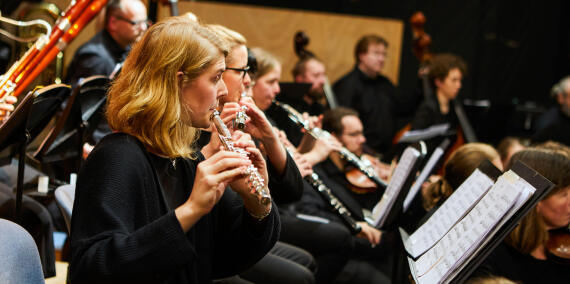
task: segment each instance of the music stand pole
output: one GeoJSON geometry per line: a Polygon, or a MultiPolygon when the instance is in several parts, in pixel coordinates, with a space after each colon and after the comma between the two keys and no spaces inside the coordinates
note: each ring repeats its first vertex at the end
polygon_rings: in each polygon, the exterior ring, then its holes
{"type": "Polygon", "coordinates": [[[15,216],[17,224],[21,224],[22,219],[22,211],[23,187],[23,183],[25,171],[26,146],[29,140],[29,136],[25,130],[22,134],[18,148],[19,155],[18,162],[17,179],[15,207],[15,216]]]}

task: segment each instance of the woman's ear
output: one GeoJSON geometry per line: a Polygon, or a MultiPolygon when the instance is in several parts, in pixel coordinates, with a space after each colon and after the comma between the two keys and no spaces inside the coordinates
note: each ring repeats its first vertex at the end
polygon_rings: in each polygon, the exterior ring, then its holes
{"type": "Polygon", "coordinates": [[[176,74],[176,79],[179,89],[182,89],[184,81],[186,75],[182,71],[178,71],[176,74]]]}
{"type": "Polygon", "coordinates": [[[442,80],[438,79],[440,78],[435,78],[434,83],[437,88],[440,88],[442,84],[442,80]]]}

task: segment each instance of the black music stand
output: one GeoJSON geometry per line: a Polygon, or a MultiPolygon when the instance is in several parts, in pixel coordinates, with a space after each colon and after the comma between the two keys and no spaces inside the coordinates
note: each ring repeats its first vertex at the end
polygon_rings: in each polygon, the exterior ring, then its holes
{"type": "MultiPolygon", "coordinates": [[[[77,172],[81,164],[83,148],[83,143],[94,141],[91,137],[96,128],[104,118],[102,110],[106,100],[106,94],[110,81],[106,76],[92,76],[83,80],[73,91],[61,116],[56,125],[44,140],[41,145],[33,155],[43,166],[54,163],[71,159],[71,169],[66,170],[70,172],[77,172]]],[[[64,179],[68,172],[59,174],[53,173],[57,178],[64,179]]]]}
{"type": "MultiPolygon", "coordinates": [[[[11,146],[17,150],[19,156],[16,192],[15,218],[19,223],[21,219],[21,212],[23,189],[23,183],[25,171],[26,146],[37,137],[50,121],[57,112],[62,102],[69,96],[70,90],[66,85],[59,84],[57,85],[51,85],[41,89],[28,93],[18,105],[15,110],[5,123],[0,128],[0,151],[11,146]]],[[[7,158],[9,160],[14,156],[16,151],[11,151],[7,158]]]]}
{"type": "Polygon", "coordinates": [[[278,82],[281,90],[278,96],[278,100],[287,103],[291,104],[292,103],[296,103],[301,100],[304,95],[308,93],[312,85],[311,83],[307,83],[285,82],[278,82]]]}

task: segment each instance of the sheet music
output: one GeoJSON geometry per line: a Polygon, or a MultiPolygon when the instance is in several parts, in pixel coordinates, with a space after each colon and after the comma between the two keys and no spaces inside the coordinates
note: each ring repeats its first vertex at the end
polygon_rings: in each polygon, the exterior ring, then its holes
{"type": "MultiPolygon", "coordinates": [[[[509,210],[508,214],[504,216],[500,219],[499,224],[494,228],[490,234],[492,236],[499,231],[499,230],[532,196],[536,192],[536,188],[535,188],[525,180],[512,172],[508,172],[504,174],[510,173],[508,178],[513,179],[512,183],[514,188],[520,189],[520,195],[516,200],[515,204],[511,210],[509,210]]],[[[469,256],[450,273],[448,279],[453,279],[467,264],[471,260],[475,257],[478,252],[482,250],[485,245],[491,241],[491,237],[486,237],[482,243],[475,248],[473,252],[469,254],[469,256]]]]}
{"type": "Polygon", "coordinates": [[[425,129],[415,130],[406,131],[402,136],[398,142],[399,143],[403,143],[407,142],[411,143],[432,138],[438,136],[445,134],[449,130],[450,124],[445,122],[444,124],[439,124],[431,126],[425,129]]]}
{"type": "Polygon", "coordinates": [[[520,201],[530,196],[522,192],[528,190],[523,188],[517,175],[510,171],[501,176],[497,182],[461,221],[456,225],[435,245],[416,261],[411,263],[414,267],[417,283],[441,283],[445,280],[449,281],[449,277],[454,270],[463,265],[483,243],[487,242],[503,223],[519,208],[524,202],[520,201]]]}
{"type": "Polygon", "coordinates": [[[405,198],[403,207],[403,211],[406,212],[414,198],[420,189],[422,184],[428,177],[432,170],[439,160],[444,153],[443,149],[438,147],[434,151],[430,158],[426,164],[405,198]]]}
{"type": "Polygon", "coordinates": [[[373,209],[372,214],[372,225],[376,227],[381,227],[387,218],[389,212],[393,205],[415,162],[421,154],[416,148],[408,147],[404,152],[400,159],[388,186],[380,201],[376,205],[373,209]]]}
{"type": "Polygon", "coordinates": [[[465,181],[436,211],[433,215],[406,240],[404,244],[409,254],[415,259],[435,244],[470,210],[493,185],[493,180],[483,173],[477,168],[465,181]]]}

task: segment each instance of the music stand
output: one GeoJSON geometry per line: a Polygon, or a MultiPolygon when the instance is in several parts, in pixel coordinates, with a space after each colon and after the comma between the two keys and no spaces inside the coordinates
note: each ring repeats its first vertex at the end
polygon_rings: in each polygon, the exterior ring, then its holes
{"type": "Polygon", "coordinates": [[[279,101],[282,101],[286,103],[297,103],[310,89],[312,85],[311,83],[307,83],[285,82],[279,82],[280,90],[281,90],[278,96],[279,101]]]}
{"type": "MultiPolygon", "coordinates": [[[[48,124],[51,119],[57,112],[62,102],[66,99],[70,92],[69,86],[58,84],[48,86],[44,88],[28,93],[18,105],[15,110],[5,123],[0,128],[0,150],[4,149],[10,146],[17,147],[19,156],[16,192],[16,196],[15,217],[18,222],[21,220],[21,212],[23,189],[23,182],[25,171],[26,146],[29,142],[33,141],[48,124]]],[[[13,150],[7,159],[11,159],[15,154],[13,150]]]]}
{"type": "Polygon", "coordinates": [[[73,91],[61,116],[56,125],[44,140],[41,145],[33,155],[36,160],[40,161],[42,165],[62,161],[69,159],[74,159],[72,172],[76,172],[79,168],[81,161],[83,144],[87,141],[91,141],[91,136],[99,123],[103,118],[103,114],[101,110],[105,104],[106,100],[106,94],[110,80],[105,76],[90,76],[83,80],[73,91]]]}

